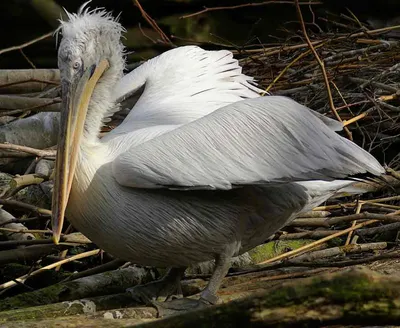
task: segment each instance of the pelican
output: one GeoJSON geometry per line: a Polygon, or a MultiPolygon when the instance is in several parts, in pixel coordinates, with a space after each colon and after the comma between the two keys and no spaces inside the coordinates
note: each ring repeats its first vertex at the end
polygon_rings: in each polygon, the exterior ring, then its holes
{"type": "Polygon", "coordinates": [[[110,14],[100,9],[90,10],[84,6],[76,14],[68,13],[68,19],[61,22],[59,30],[62,35],[58,53],[62,90],[62,106],[54,188],[52,225],[54,242],[59,241],[65,214],[74,226],[104,250],[122,259],[142,265],[170,268],[165,277],[148,285],[135,287],[131,292],[149,299],[179,291],[179,283],[186,266],[208,260],[215,260],[215,267],[211,279],[198,300],[177,299],[164,303],[180,311],[215,304],[218,300],[216,293],[230,266],[230,259],[260,244],[302,212],[310,210],[327,199],[338,190],[353,183],[348,179],[360,174],[381,175],[385,171],[375,158],[352,142],[336,133],[342,126],[339,122],[323,117],[289,98],[277,96],[260,97],[251,77],[245,76],[229,51],[207,51],[194,46],[176,48],[148,61],[124,77],[124,48],[120,40],[124,29],[110,14]],[[123,123],[103,138],[98,137],[101,126],[118,108],[118,102],[141,92],[140,97],[123,123]]]}

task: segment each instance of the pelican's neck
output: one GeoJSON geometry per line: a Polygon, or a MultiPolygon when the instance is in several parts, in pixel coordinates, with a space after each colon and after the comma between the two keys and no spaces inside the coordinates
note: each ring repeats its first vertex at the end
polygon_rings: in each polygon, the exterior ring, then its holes
{"type": "Polygon", "coordinates": [[[116,83],[122,78],[124,66],[124,60],[122,55],[122,51],[117,51],[109,60],[110,67],[99,80],[94,90],[89,104],[87,116],[85,122],[83,141],[83,146],[95,146],[99,144],[99,137],[98,137],[100,130],[103,125],[104,119],[108,118],[114,112],[116,107],[114,91],[116,83]]]}

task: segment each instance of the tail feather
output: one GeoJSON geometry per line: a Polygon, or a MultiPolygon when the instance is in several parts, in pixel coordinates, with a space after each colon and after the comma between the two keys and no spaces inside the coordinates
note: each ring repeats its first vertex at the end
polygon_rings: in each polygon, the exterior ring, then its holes
{"type": "Polygon", "coordinates": [[[301,212],[306,212],[311,211],[314,207],[318,206],[326,201],[331,198],[338,198],[348,196],[360,195],[361,194],[378,190],[385,186],[381,182],[377,181],[373,181],[361,180],[359,181],[343,180],[326,181],[320,180],[315,180],[311,181],[300,182],[296,183],[307,189],[307,192],[310,198],[307,204],[301,212]]]}

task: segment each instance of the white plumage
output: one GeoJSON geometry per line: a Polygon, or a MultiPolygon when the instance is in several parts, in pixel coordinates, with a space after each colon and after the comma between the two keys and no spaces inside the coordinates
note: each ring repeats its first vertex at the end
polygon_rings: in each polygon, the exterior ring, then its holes
{"type": "Polygon", "coordinates": [[[351,182],[339,180],[358,173],[382,174],[385,170],[372,156],[353,143],[335,133],[342,126],[287,98],[270,96],[260,97],[251,77],[243,75],[237,62],[229,51],[208,51],[192,46],[173,49],[149,61],[122,78],[123,50],[119,40],[122,27],[104,12],[83,10],[60,25],[63,37],[58,54],[63,86],[63,130],[59,145],[59,158],[66,158],[66,164],[61,164],[55,192],[55,219],[64,216],[59,204],[67,188],[68,175],[74,175],[66,213],[73,225],[104,249],[119,257],[139,264],[180,268],[201,261],[216,259],[216,268],[208,286],[201,295],[201,302],[214,303],[219,284],[229,268],[230,258],[260,244],[302,211],[311,209],[351,182]],[[96,136],[103,121],[115,108],[115,101],[125,99],[144,87],[143,93],[124,122],[100,141],[96,136]],[[110,66],[99,79],[90,98],[81,139],[78,132],[67,128],[84,109],[76,99],[85,99],[85,90],[80,98],[72,94],[81,87],[83,78],[95,75],[105,58],[110,66]],[[73,156],[74,144],[69,148],[71,138],[78,144],[75,174],[73,156]]]}
{"type": "Polygon", "coordinates": [[[361,173],[381,174],[382,169],[379,163],[369,154],[350,141],[339,136],[318,118],[312,115],[308,109],[288,98],[269,96],[239,102],[223,107],[204,117],[162,136],[130,148],[116,158],[113,164],[114,175],[120,184],[131,187],[150,188],[170,187],[175,188],[230,189],[234,186],[283,182],[293,182],[320,179],[331,180],[361,173]]]}
{"type": "Polygon", "coordinates": [[[144,91],[123,123],[104,138],[104,143],[114,139],[113,144],[117,145],[120,141],[125,143],[128,137],[133,144],[138,144],[204,116],[223,106],[245,99],[259,97],[260,90],[254,86],[252,78],[242,74],[242,69],[230,51],[207,51],[195,46],[186,46],[177,48],[166,52],[146,62],[117,82],[114,91],[116,101],[120,101],[133,94],[144,86],[144,91]]]}

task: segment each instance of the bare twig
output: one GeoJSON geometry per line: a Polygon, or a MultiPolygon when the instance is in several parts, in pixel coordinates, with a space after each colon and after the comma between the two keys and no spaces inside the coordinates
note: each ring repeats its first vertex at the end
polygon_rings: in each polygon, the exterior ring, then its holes
{"type": "Polygon", "coordinates": [[[21,44],[17,46],[14,46],[0,50],[0,55],[5,53],[17,50],[20,50],[31,45],[40,41],[48,38],[52,36],[54,32],[49,32],[39,37],[29,41],[21,44]]]}
{"type": "Polygon", "coordinates": [[[99,254],[100,250],[100,249],[90,251],[86,252],[75,255],[68,258],[51,264],[43,267],[28,274],[22,276],[16,279],[0,284],[0,290],[3,289],[10,288],[17,285],[18,283],[19,282],[24,283],[24,282],[27,278],[40,273],[44,271],[49,270],[55,268],[60,265],[74,261],[80,259],[92,256],[99,254]]]}
{"type": "MultiPolygon", "coordinates": [[[[190,14],[185,15],[180,17],[182,19],[188,18],[203,14],[208,12],[224,10],[232,10],[239,9],[247,7],[255,7],[268,5],[273,4],[294,4],[294,1],[276,0],[270,0],[268,1],[259,2],[253,3],[249,3],[237,5],[230,6],[210,7],[204,7],[204,9],[200,11],[190,14]]],[[[317,5],[322,4],[322,2],[318,1],[303,1],[298,4],[303,5],[317,5]]]]}
{"type": "MultiPolygon", "coordinates": [[[[394,213],[384,214],[369,213],[367,212],[359,213],[358,207],[357,206],[357,210],[355,214],[342,216],[337,216],[328,218],[324,221],[329,225],[334,225],[340,223],[351,222],[355,220],[377,220],[385,222],[399,222],[400,220],[400,216],[396,215],[392,214],[394,213]]],[[[367,203],[365,203],[360,201],[358,206],[361,206],[367,203]]]]}
{"type": "Polygon", "coordinates": [[[0,227],[0,233],[1,231],[8,232],[18,234],[25,233],[29,233],[33,234],[34,233],[51,234],[53,232],[50,230],[30,229],[25,229],[27,228],[21,229],[4,228],[0,227]]]}
{"type": "Polygon", "coordinates": [[[144,19],[152,26],[155,31],[159,33],[160,36],[162,41],[167,44],[173,47],[174,47],[174,44],[172,42],[162,30],[158,25],[155,20],[150,17],[143,8],[140,3],[139,0],[133,0],[134,4],[138,7],[144,19]]]}
{"type": "Polygon", "coordinates": [[[34,64],[24,52],[22,49],[19,49],[20,52],[24,58],[29,64],[33,69],[36,69],[36,66],[34,64]]]}
{"type": "Polygon", "coordinates": [[[378,242],[376,243],[358,244],[354,244],[336,247],[329,248],[327,249],[319,250],[302,255],[299,256],[295,259],[291,261],[291,263],[304,262],[304,261],[308,262],[312,262],[316,260],[332,257],[339,255],[342,255],[358,253],[371,251],[382,250],[387,247],[387,242],[378,242]]]}
{"type": "MultiPolygon", "coordinates": [[[[353,231],[350,231],[348,235],[346,240],[345,245],[349,245],[351,241],[351,238],[353,234],[353,231]]],[[[363,206],[363,203],[359,203],[357,206],[356,213],[354,214],[360,214],[362,206],[363,206]]],[[[357,220],[353,220],[355,221],[352,221],[352,227],[353,227],[357,224],[357,220]]]]}
{"type": "Polygon", "coordinates": [[[261,265],[269,263],[287,258],[301,253],[308,250],[316,247],[332,239],[343,235],[349,232],[360,228],[371,224],[379,222],[378,220],[371,220],[364,222],[349,228],[333,234],[317,241],[306,245],[295,250],[284,253],[275,257],[259,263],[259,265],[261,265]]]}
{"type": "Polygon", "coordinates": [[[274,240],[286,240],[305,239],[316,239],[324,238],[328,236],[330,236],[338,232],[343,231],[341,230],[314,230],[312,231],[299,232],[293,233],[277,234],[274,236],[274,240]]]}
{"type": "Polygon", "coordinates": [[[41,183],[46,180],[47,180],[45,176],[34,174],[26,174],[28,175],[17,176],[10,181],[9,185],[9,189],[5,190],[3,194],[0,195],[0,197],[7,198],[9,198],[13,196],[17,193],[22,189],[28,186],[33,185],[37,185],[41,183]]]}
{"type": "MultiPolygon", "coordinates": [[[[332,94],[328,77],[324,66],[324,62],[321,60],[312,43],[308,36],[300,6],[299,1],[300,0],[295,0],[295,2],[299,19],[302,29],[302,31],[307,43],[311,50],[321,69],[323,75],[324,81],[328,96],[329,104],[332,112],[337,119],[341,122],[343,121],[337,112],[333,101],[332,94]]],[[[344,129],[350,140],[352,137],[350,132],[345,126],[344,129]]]]}

